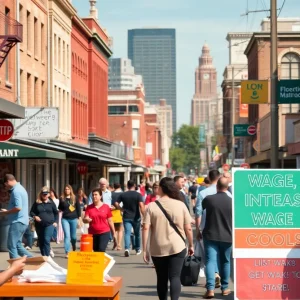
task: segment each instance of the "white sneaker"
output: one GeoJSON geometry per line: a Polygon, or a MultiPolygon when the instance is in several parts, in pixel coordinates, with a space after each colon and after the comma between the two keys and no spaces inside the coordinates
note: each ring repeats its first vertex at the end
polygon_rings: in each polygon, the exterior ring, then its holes
{"type": "Polygon", "coordinates": [[[136,251],[136,255],[140,255],[142,252],[143,251],[140,250],[136,251]]]}
{"type": "Polygon", "coordinates": [[[53,259],[55,255],[52,249],[50,251],[50,255],[53,259]]]}
{"type": "Polygon", "coordinates": [[[28,246],[26,246],[25,249],[27,250],[31,250],[33,249],[28,246]]]}
{"type": "Polygon", "coordinates": [[[200,268],[199,277],[201,278],[205,278],[206,277],[205,274],[204,268],[200,268]]]}
{"type": "Polygon", "coordinates": [[[130,253],[128,249],[126,249],[124,253],[125,257],[129,257],[130,255],[130,253]]]}

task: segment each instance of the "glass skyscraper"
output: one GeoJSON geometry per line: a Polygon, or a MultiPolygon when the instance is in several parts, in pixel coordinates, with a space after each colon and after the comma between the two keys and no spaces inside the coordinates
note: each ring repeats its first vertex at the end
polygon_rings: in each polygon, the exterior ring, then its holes
{"type": "Polygon", "coordinates": [[[162,29],[151,28],[147,29],[133,29],[128,31],[128,58],[130,58],[135,69],[135,73],[142,75],[146,94],[146,100],[152,104],[159,104],[160,99],[166,99],[168,104],[170,104],[172,108],[173,128],[174,133],[176,130],[176,51],[176,33],[175,29],[162,29]]]}

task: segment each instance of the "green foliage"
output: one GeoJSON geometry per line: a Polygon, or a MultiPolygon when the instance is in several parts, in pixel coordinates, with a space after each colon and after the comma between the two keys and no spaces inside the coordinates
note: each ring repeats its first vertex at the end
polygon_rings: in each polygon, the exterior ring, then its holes
{"type": "Polygon", "coordinates": [[[173,146],[170,150],[170,160],[173,170],[179,172],[183,171],[188,173],[190,169],[194,169],[195,167],[199,167],[200,163],[200,155],[199,132],[199,127],[195,126],[183,125],[173,136],[173,146]]]}

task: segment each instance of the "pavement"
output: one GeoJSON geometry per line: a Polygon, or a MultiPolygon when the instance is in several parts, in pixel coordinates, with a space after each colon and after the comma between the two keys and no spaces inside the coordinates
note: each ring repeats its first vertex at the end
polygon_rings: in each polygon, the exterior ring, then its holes
{"type": "MultiPolygon", "coordinates": [[[[136,300],[140,299],[147,300],[156,300],[158,299],[156,291],[156,278],[155,269],[150,266],[145,264],[143,261],[142,255],[137,256],[134,251],[130,257],[125,257],[123,251],[112,251],[108,250],[107,253],[115,257],[116,263],[110,273],[110,276],[121,276],[123,279],[123,287],[121,291],[121,300],[136,300]]],[[[181,300],[192,299],[201,299],[205,291],[205,278],[199,278],[198,284],[191,287],[182,287],[181,300]]],[[[61,266],[65,268],[67,267],[67,260],[64,256],[63,244],[52,243],[55,255],[54,260],[61,266]]],[[[0,252],[0,269],[2,270],[7,268],[8,253],[4,252],[0,252]]],[[[215,299],[220,300],[220,299],[233,300],[235,295],[233,293],[226,297],[222,296],[220,289],[215,291],[215,299]]],[[[34,246],[32,253],[39,256],[39,249],[34,246]]],[[[53,298],[40,298],[44,300],[50,300],[53,298]]],[[[36,298],[23,298],[29,300],[38,299],[36,298]]],[[[233,283],[231,282],[230,288],[233,290],[233,283]]],[[[78,298],[63,298],[69,300],[78,298]]],[[[112,245],[108,245],[108,249],[111,249],[112,245]]]]}

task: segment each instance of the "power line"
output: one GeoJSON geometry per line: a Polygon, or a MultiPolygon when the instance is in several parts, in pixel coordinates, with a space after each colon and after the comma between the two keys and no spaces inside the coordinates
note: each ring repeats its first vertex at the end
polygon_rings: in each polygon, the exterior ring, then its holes
{"type": "Polygon", "coordinates": [[[286,0],[284,0],[282,5],[279,11],[277,18],[279,17],[286,2],[286,0]]]}

